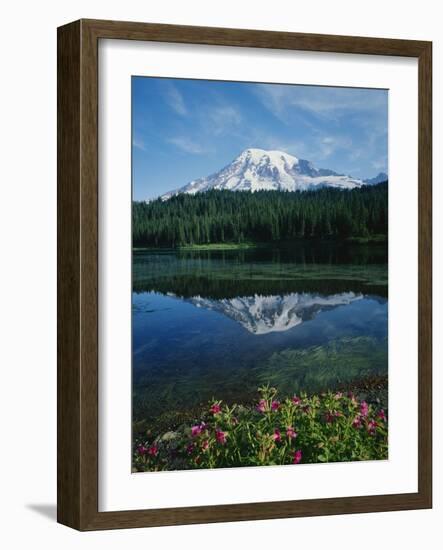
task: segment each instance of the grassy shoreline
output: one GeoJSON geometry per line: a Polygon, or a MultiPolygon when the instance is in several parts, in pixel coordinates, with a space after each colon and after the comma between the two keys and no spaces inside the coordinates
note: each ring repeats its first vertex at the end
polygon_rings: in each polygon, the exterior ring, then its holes
{"type": "Polygon", "coordinates": [[[237,243],[220,243],[192,244],[181,245],[171,248],[172,247],[133,246],[133,252],[143,251],[175,250],[180,251],[204,251],[258,249],[263,248],[286,248],[294,246],[313,245],[387,245],[388,239],[386,235],[376,235],[369,237],[350,237],[346,239],[304,239],[289,241],[252,242],[252,241],[237,243]]]}

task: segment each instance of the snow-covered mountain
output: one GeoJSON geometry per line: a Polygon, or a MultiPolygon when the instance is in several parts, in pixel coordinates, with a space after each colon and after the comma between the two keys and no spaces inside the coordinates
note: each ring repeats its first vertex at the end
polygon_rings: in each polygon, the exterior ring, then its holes
{"type": "Polygon", "coordinates": [[[355,301],[363,298],[363,294],[351,292],[345,292],[328,296],[314,293],[293,293],[285,295],[267,296],[258,295],[216,300],[196,296],[186,300],[196,306],[219,312],[236,321],[250,332],[256,335],[261,335],[273,332],[281,332],[286,331],[300,324],[304,321],[311,319],[321,311],[335,308],[339,306],[347,305],[355,301]]]}
{"type": "Polygon", "coordinates": [[[250,148],[245,150],[229,164],[214,174],[194,180],[182,187],[162,195],[161,199],[166,200],[173,196],[181,193],[194,194],[214,189],[218,190],[247,191],[269,190],[290,191],[316,189],[323,187],[333,187],[343,189],[351,189],[365,185],[364,181],[326,169],[317,169],[309,161],[301,159],[281,151],[250,148]]]}
{"type": "Polygon", "coordinates": [[[368,185],[376,185],[376,184],[384,182],[388,180],[388,176],[385,172],[380,172],[378,175],[372,178],[367,179],[363,180],[364,183],[368,185]]]}

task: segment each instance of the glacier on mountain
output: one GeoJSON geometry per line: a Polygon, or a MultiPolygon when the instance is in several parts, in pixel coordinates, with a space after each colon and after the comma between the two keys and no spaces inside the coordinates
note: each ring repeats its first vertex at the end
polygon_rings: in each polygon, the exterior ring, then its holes
{"type": "Polygon", "coordinates": [[[367,183],[373,183],[373,180],[362,180],[327,169],[318,169],[310,162],[281,151],[249,148],[236,157],[231,163],[215,173],[192,181],[186,185],[161,196],[164,201],[177,194],[184,193],[192,195],[210,190],[252,191],[267,190],[290,191],[318,189],[324,187],[330,187],[342,189],[352,189],[361,187],[367,183]]]}

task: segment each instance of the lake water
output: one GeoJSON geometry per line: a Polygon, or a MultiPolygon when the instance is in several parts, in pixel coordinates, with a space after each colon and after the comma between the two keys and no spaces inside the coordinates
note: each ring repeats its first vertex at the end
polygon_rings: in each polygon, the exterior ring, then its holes
{"type": "Polygon", "coordinates": [[[387,328],[388,324],[387,257],[384,246],[324,246],[251,249],[227,251],[135,251],[133,257],[133,418],[166,425],[181,415],[185,416],[213,397],[229,403],[252,401],[260,384],[272,383],[283,395],[302,391],[318,391],[344,385],[370,377],[387,375],[387,328]]]}

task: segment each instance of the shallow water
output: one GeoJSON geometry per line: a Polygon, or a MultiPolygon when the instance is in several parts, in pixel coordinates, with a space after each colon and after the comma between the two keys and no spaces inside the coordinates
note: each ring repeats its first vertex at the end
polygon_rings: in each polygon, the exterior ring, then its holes
{"type": "Polygon", "coordinates": [[[134,252],[133,260],[133,418],[153,420],[180,412],[187,412],[214,397],[229,402],[248,402],[255,396],[257,387],[268,382],[278,387],[282,394],[303,391],[318,391],[370,376],[387,374],[387,330],[388,308],[386,251],[382,247],[330,246],[238,250],[234,251],[162,251],[134,252]]]}

